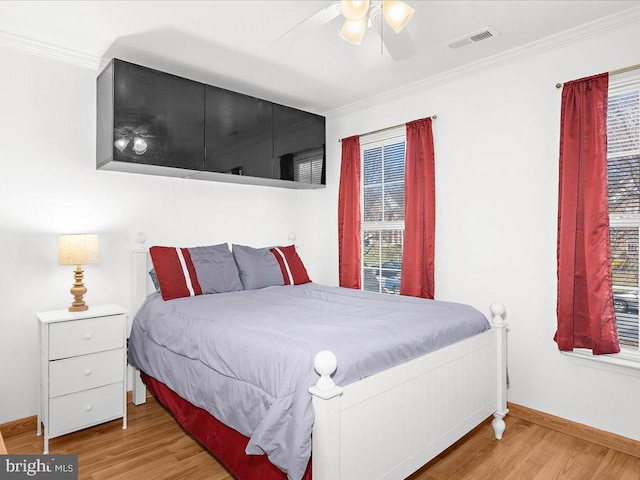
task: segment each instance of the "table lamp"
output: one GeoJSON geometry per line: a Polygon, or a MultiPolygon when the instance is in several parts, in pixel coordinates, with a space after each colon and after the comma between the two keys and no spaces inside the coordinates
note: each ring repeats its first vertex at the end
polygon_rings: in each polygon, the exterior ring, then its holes
{"type": "Polygon", "coordinates": [[[83,274],[82,265],[98,263],[99,259],[98,236],[95,234],[75,234],[73,235],[60,235],[59,240],[58,261],[59,265],[76,265],[76,269],[74,274],[75,282],[70,291],[74,298],[74,300],[68,310],[71,312],[85,311],[89,309],[82,298],[86,294],[87,290],[83,283],[83,274]]]}

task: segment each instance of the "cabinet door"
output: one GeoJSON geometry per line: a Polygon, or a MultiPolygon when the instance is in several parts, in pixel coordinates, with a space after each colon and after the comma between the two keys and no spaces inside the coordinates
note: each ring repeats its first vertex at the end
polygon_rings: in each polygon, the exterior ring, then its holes
{"type": "Polygon", "coordinates": [[[272,131],[273,121],[272,114],[274,105],[267,101],[212,86],[206,86],[205,140],[206,150],[205,171],[243,175],[265,178],[279,178],[273,174],[273,144],[272,131]]]}
{"type": "Polygon", "coordinates": [[[274,170],[279,174],[275,178],[313,184],[325,184],[325,117],[280,105],[274,105],[274,170]]]}
{"type": "Polygon", "coordinates": [[[200,83],[118,60],[114,60],[114,117],[113,158],[118,161],[143,164],[175,167],[194,170],[202,170],[204,161],[204,85],[200,83]]]}

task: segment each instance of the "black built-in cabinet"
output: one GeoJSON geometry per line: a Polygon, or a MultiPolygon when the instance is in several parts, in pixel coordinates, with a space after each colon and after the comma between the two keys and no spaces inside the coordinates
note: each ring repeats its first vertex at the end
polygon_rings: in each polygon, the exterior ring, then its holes
{"type": "Polygon", "coordinates": [[[325,185],[325,121],[324,117],[217,87],[204,84],[114,58],[97,78],[97,168],[101,169],[242,183],[281,186],[293,188],[317,188],[325,185]]]}

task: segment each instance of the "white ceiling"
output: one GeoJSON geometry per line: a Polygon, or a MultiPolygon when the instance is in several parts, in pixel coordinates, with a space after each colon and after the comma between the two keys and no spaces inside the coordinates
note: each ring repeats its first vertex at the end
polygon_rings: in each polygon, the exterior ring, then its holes
{"type": "Polygon", "coordinates": [[[87,55],[97,61],[115,57],[303,109],[322,113],[486,59],[634,7],[640,8],[640,1],[541,1],[408,1],[417,11],[407,28],[416,45],[417,53],[409,60],[394,62],[386,53],[380,54],[380,38],[372,31],[368,31],[361,46],[353,46],[338,38],[341,20],[337,19],[323,27],[289,37],[268,48],[268,44],[302,20],[331,3],[327,1],[220,1],[0,1],[0,33],[19,42],[29,39],[87,55]],[[446,45],[449,41],[488,26],[494,26],[502,35],[453,51],[446,45]]]}

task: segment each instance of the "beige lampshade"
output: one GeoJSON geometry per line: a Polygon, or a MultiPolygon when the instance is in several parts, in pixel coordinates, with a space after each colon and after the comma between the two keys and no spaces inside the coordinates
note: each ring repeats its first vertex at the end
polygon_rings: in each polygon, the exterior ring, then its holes
{"type": "Polygon", "coordinates": [[[366,29],[366,19],[363,19],[355,21],[346,20],[340,32],[340,37],[346,41],[355,45],[360,45],[364,36],[366,29]]]}
{"type": "Polygon", "coordinates": [[[383,4],[383,15],[386,21],[389,25],[396,33],[400,33],[410,21],[415,11],[413,8],[404,2],[399,0],[385,0],[383,4]]]}
{"type": "Polygon", "coordinates": [[[61,235],[59,238],[58,265],[82,265],[98,263],[99,259],[99,253],[98,236],[95,234],[74,234],[70,235],[61,235]]]}

